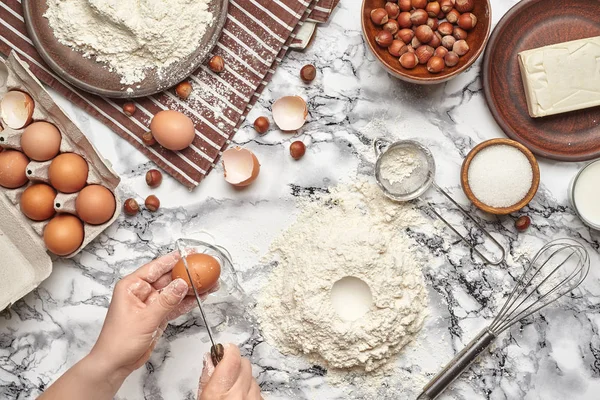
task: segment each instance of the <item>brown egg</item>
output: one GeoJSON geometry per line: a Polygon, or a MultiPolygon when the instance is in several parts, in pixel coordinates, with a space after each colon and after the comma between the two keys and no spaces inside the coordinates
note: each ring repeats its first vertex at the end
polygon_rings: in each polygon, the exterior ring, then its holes
{"type": "Polygon", "coordinates": [[[174,150],[182,150],[186,148],[193,142],[195,135],[195,130],[193,121],[185,115],[177,111],[171,110],[165,110],[157,113],[153,118],[150,127],[152,133],[157,142],[167,149],[174,150]]]}
{"type": "Polygon", "coordinates": [[[114,215],[116,208],[116,203],[115,198],[112,192],[103,186],[99,185],[89,185],[82,189],[78,195],[76,201],[76,210],[79,217],[86,223],[94,225],[100,225],[110,220],[114,215]]]}
{"type": "Polygon", "coordinates": [[[68,214],[59,214],[52,219],[47,225],[44,230],[43,236],[46,247],[53,253],[60,256],[65,256],[70,254],[77,250],[82,244],[84,237],[84,230],[83,223],[75,216],[68,214]]]}
{"type": "Polygon", "coordinates": [[[13,150],[6,150],[1,152],[0,153],[0,186],[11,189],[14,189],[25,185],[28,181],[26,174],[27,165],[29,164],[29,159],[21,152],[13,150]]]}
{"type": "Polygon", "coordinates": [[[21,146],[24,153],[31,159],[37,161],[47,161],[53,158],[59,153],[61,142],[61,135],[58,129],[53,125],[47,122],[40,121],[29,125],[24,131],[21,138],[21,146]]]}
{"type": "MultiPolygon", "coordinates": [[[[220,263],[212,256],[205,254],[191,254],[186,257],[188,267],[198,294],[202,294],[207,292],[213,288],[217,283],[219,279],[221,271],[220,263]]],[[[172,271],[172,279],[183,278],[191,289],[191,284],[182,260],[179,260],[172,271]]]]}
{"type": "Polygon", "coordinates": [[[63,153],[56,157],[50,165],[48,173],[50,184],[59,191],[63,193],[74,193],[81,190],[85,186],[88,176],[89,171],[87,162],[80,156],[74,153],[63,153]]]}
{"type": "Polygon", "coordinates": [[[56,195],[56,191],[49,185],[42,183],[34,184],[26,189],[21,196],[20,205],[21,210],[25,216],[35,221],[43,221],[49,219],[55,215],[54,202],[56,195]]]}

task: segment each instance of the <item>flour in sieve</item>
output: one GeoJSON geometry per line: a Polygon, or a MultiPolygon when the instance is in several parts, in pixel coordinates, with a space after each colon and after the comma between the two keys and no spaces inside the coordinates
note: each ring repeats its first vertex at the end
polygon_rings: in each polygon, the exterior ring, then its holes
{"type": "Polygon", "coordinates": [[[380,170],[380,174],[381,178],[387,180],[392,185],[399,183],[410,177],[415,170],[421,166],[421,162],[418,155],[414,150],[401,147],[394,147],[385,153],[382,159],[380,170]]]}
{"type": "Polygon", "coordinates": [[[387,199],[375,184],[362,180],[356,183],[334,187],[329,195],[315,201],[304,203],[297,220],[284,234],[272,243],[268,259],[278,259],[278,263],[260,297],[257,307],[258,318],[265,338],[283,352],[298,355],[305,355],[312,361],[334,370],[346,369],[372,371],[384,365],[407,344],[413,340],[423,325],[428,302],[421,269],[426,260],[416,258],[415,244],[404,233],[405,228],[421,224],[423,220],[418,211],[408,205],[395,203],[387,199]],[[361,318],[353,322],[343,321],[337,315],[330,302],[330,290],[335,282],[346,276],[357,277],[368,284],[372,293],[374,306],[361,318]]]}
{"type": "Polygon", "coordinates": [[[85,57],[95,56],[97,61],[105,63],[122,77],[121,83],[130,85],[143,80],[147,69],[157,69],[160,75],[161,70],[176,62],[183,60],[196,50],[206,30],[215,20],[208,8],[209,0],[47,0],[48,9],[44,16],[48,19],[50,26],[59,42],[83,53],[85,57]]]}

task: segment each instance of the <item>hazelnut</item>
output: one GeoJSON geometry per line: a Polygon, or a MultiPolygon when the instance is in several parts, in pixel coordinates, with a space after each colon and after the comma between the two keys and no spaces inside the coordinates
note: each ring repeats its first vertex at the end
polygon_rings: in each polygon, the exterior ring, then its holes
{"type": "Polygon", "coordinates": [[[401,40],[394,40],[390,46],[388,47],[388,51],[391,55],[396,57],[400,57],[401,53],[400,52],[401,49],[406,46],[404,42],[401,40]]]}
{"type": "Polygon", "coordinates": [[[307,83],[311,82],[315,79],[316,75],[316,69],[313,65],[309,64],[306,65],[301,68],[300,72],[300,76],[303,81],[307,83]]]}
{"type": "Polygon", "coordinates": [[[399,60],[402,67],[409,69],[412,69],[416,67],[418,63],[418,60],[415,54],[411,52],[406,52],[401,56],[399,60]]]}
{"type": "Polygon", "coordinates": [[[301,141],[294,141],[290,146],[290,155],[296,160],[298,160],[304,156],[306,148],[305,144],[301,141]]]}
{"type": "Polygon", "coordinates": [[[400,13],[400,9],[399,5],[395,3],[390,1],[385,4],[385,9],[388,15],[389,19],[396,19],[400,13]]]}
{"type": "Polygon", "coordinates": [[[446,18],[448,22],[452,24],[457,23],[459,16],[460,18],[460,14],[456,9],[452,9],[451,11],[447,13],[446,18]]]}
{"type": "Polygon", "coordinates": [[[413,52],[415,51],[413,47],[409,45],[404,45],[399,51],[400,56],[401,56],[407,52],[415,53],[413,52]]]}
{"type": "Polygon", "coordinates": [[[429,16],[428,15],[426,11],[422,9],[417,9],[410,17],[412,24],[417,26],[422,25],[426,23],[429,16]]]}
{"type": "Polygon", "coordinates": [[[152,146],[156,144],[157,143],[153,136],[152,132],[150,131],[146,131],[142,136],[142,142],[147,146],[152,146]]]}
{"type": "Polygon", "coordinates": [[[125,200],[124,204],[123,209],[126,215],[132,216],[136,215],[139,211],[139,205],[135,199],[131,198],[130,198],[126,200],[125,200]]]}
{"type": "Polygon", "coordinates": [[[411,0],[411,4],[414,9],[425,9],[425,8],[427,4],[427,0],[411,0]]]}
{"type": "Polygon", "coordinates": [[[399,25],[397,21],[395,20],[390,20],[385,24],[383,26],[383,30],[385,30],[389,32],[393,35],[398,32],[399,28],[399,25]]]}
{"type": "Polygon", "coordinates": [[[426,5],[425,9],[430,17],[433,18],[437,18],[437,17],[441,10],[440,3],[437,1],[432,1],[434,2],[430,2],[426,5]]]}
{"type": "Polygon", "coordinates": [[[411,27],[413,23],[411,19],[411,14],[408,12],[401,12],[397,19],[400,28],[404,29],[405,28],[409,28],[411,27]]]}
{"type": "Polygon", "coordinates": [[[151,195],[146,198],[145,203],[146,208],[150,211],[153,212],[157,211],[160,207],[160,201],[155,195],[151,195]]]}
{"type": "Polygon", "coordinates": [[[386,23],[389,19],[387,11],[383,8],[376,8],[371,11],[371,18],[372,22],[376,25],[382,25],[386,23]]]}
{"type": "Polygon", "coordinates": [[[441,20],[445,19],[445,13],[441,11],[440,12],[437,16],[438,21],[439,20],[441,20]]]}
{"type": "Polygon", "coordinates": [[[466,54],[469,50],[469,46],[465,40],[459,40],[457,41],[456,41],[452,49],[452,51],[456,53],[457,55],[462,56],[466,54]]]}
{"type": "Polygon", "coordinates": [[[175,89],[176,94],[182,99],[184,100],[188,98],[192,91],[192,85],[187,81],[185,81],[178,84],[175,89]]]}
{"type": "Polygon", "coordinates": [[[459,27],[454,27],[453,32],[453,36],[454,36],[456,40],[466,40],[466,39],[468,35],[466,31],[459,27]]]}
{"type": "Polygon", "coordinates": [[[451,23],[447,22],[441,22],[443,23],[439,24],[438,31],[442,36],[452,35],[454,27],[451,23]]]}
{"type": "Polygon", "coordinates": [[[254,128],[258,133],[263,134],[267,132],[270,126],[270,123],[267,117],[262,116],[257,118],[254,122],[254,128]]]}
{"type": "Polygon", "coordinates": [[[135,104],[131,102],[128,102],[123,104],[123,113],[128,116],[132,116],[135,112],[136,110],[136,106],[135,104]]]}
{"type": "Polygon", "coordinates": [[[473,10],[474,6],[475,0],[456,0],[455,3],[454,7],[458,12],[463,13],[470,12],[473,10]]]}
{"type": "Polygon", "coordinates": [[[209,68],[214,72],[219,73],[223,71],[225,66],[223,58],[220,56],[216,55],[211,58],[208,64],[209,68]]]}
{"type": "Polygon", "coordinates": [[[162,182],[162,174],[159,170],[155,169],[152,169],[146,172],[146,182],[149,187],[154,188],[159,187],[162,182]]]}
{"type": "Polygon", "coordinates": [[[413,30],[404,28],[406,29],[402,29],[398,32],[397,37],[405,43],[410,43],[414,36],[414,32],[413,30]]]}
{"type": "Polygon", "coordinates": [[[441,40],[442,36],[438,33],[440,32],[434,32],[433,38],[432,39],[428,44],[434,48],[441,46],[441,40]]]}
{"type": "Polygon", "coordinates": [[[469,30],[473,29],[476,25],[477,23],[477,19],[475,15],[471,13],[463,13],[459,18],[457,24],[458,22],[459,27],[465,30],[469,30]]]}
{"type": "Polygon", "coordinates": [[[393,41],[393,35],[389,32],[385,30],[382,30],[377,33],[375,37],[375,40],[379,46],[384,47],[384,48],[390,46],[393,41]]]}
{"type": "Polygon", "coordinates": [[[411,41],[410,45],[415,49],[421,46],[423,44],[418,40],[419,39],[415,36],[411,41]]]}
{"type": "Polygon", "coordinates": [[[431,46],[425,45],[421,45],[416,49],[415,53],[418,59],[420,65],[421,64],[426,64],[433,55],[434,51],[434,50],[431,46]]]}
{"type": "Polygon", "coordinates": [[[446,66],[451,67],[453,67],[457,65],[459,61],[459,56],[455,52],[451,51],[446,54],[444,58],[444,59],[446,66]]]}
{"type": "Polygon", "coordinates": [[[411,0],[398,0],[398,4],[400,9],[402,12],[409,11],[412,9],[411,0]]]}
{"type": "Polygon", "coordinates": [[[448,50],[452,50],[453,46],[456,41],[456,40],[453,36],[447,35],[449,36],[445,36],[442,38],[441,45],[448,49],[448,50]]]}
{"type": "Polygon", "coordinates": [[[451,0],[441,0],[440,3],[440,8],[442,12],[446,14],[450,12],[454,7],[454,2],[451,0]]]}
{"type": "Polygon", "coordinates": [[[428,26],[433,30],[436,31],[439,25],[439,22],[437,18],[428,18],[426,24],[428,26]]]}
{"type": "Polygon", "coordinates": [[[445,64],[444,61],[441,57],[435,56],[433,56],[428,60],[427,65],[427,70],[431,73],[437,73],[441,72],[444,68],[445,64]]]}
{"type": "Polygon", "coordinates": [[[446,47],[440,46],[436,48],[434,52],[434,57],[439,57],[443,59],[445,56],[449,51],[446,47]]]}
{"type": "Polygon", "coordinates": [[[416,28],[415,33],[415,37],[422,43],[427,43],[431,41],[434,35],[433,31],[429,26],[425,25],[421,25],[416,28]]]}
{"type": "Polygon", "coordinates": [[[530,217],[526,216],[520,216],[515,222],[515,226],[518,231],[522,232],[526,230],[530,225],[531,221],[530,217]]]}

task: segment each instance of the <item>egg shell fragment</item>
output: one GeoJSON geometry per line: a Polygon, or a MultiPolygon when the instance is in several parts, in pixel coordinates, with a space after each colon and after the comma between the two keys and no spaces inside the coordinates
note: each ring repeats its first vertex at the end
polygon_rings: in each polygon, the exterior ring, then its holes
{"type": "Polygon", "coordinates": [[[250,185],[257,177],[260,171],[260,164],[256,156],[249,150],[239,147],[234,147],[225,151],[222,156],[222,161],[224,169],[224,177],[227,182],[237,187],[244,187],[250,185]]]}
{"type": "Polygon", "coordinates": [[[16,129],[20,129],[31,123],[33,112],[35,107],[35,103],[29,95],[20,91],[14,90],[6,93],[3,97],[0,103],[0,112],[2,120],[11,128],[16,129]]]}
{"type": "Polygon", "coordinates": [[[305,124],[308,113],[307,105],[304,99],[298,96],[284,96],[277,100],[272,106],[273,119],[279,128],[284,131],[295,131],[301,128],[305,124]]]}

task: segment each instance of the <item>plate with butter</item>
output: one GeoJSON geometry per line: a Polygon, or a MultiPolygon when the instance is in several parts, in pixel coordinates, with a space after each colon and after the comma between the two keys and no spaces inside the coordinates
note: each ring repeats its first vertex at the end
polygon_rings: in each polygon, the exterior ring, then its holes
{"type": "Polygon", "coordinates": [[[509,137],[522,143],[537,155],[563,161],[581,161],[600,157],[600,0],[572,0],[567,3],[560,0],[524,0],[513,7],[499,22],[490,38],[483,62],[483,86],[486,100],[494,118],[509,137]]]}

